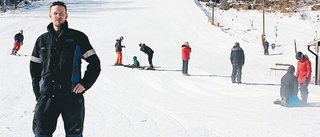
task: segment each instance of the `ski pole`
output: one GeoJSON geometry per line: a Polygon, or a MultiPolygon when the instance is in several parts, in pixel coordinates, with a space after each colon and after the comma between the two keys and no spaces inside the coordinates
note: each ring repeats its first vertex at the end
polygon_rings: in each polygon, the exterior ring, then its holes
{"type": "Polygon", "coordinates": [[[127,60],[127,62],[129,65],[129,61],[127,52],[126,47],[125,49],[124,47],[127,60]]]}

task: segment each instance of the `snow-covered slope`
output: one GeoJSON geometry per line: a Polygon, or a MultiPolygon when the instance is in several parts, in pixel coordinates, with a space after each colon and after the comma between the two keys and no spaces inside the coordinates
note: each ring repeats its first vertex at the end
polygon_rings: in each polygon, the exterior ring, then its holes
{"type": "MultiPolygon", "coordinates": [[[[320,132],[319,126],[320,120],[320,95],[318,86],[310,84],[309,107],[285,108],[273,105],[273,101],[279,98],[280,78],[285,72],[269,70],[276,62],[295,64],[293,40],[297,39],[298,49],[308,54],[314,66],[314,56],[307,51],[306,45],[315,38],[315,31],[319,31],[317,25],[317,12],[304,11],[310,18],[301,21],[299,13],[289,16],[270,14],[266,14],[266,32],[268,40],[273,44],[277,39],[277,46],[274,50],[270,49],[270,56],[264,56],[259,37],[262,33],[262,13],[255,11],[216,11],[217,20],[223,27],[215,27],[210,24],[204,11],[195,0],[160,0],[156,1],[146,0],[64,0],[68,6],[69,18],[69,26],[82,31],[87,34],[101,60],[102,70],[100,77],[92,88],[85,93],[86,103],[86,112],[84,136],[93,137],[216,137],[246,137],[269,136],[286,137],[317,136],[320,132]],[[115,41],[119,36],[124,36],[123,44],[125,45],[123,63],[128,64],[132,63],[132,57],[136,55],[142,65],[147,65],[147,57],[139,51],[138,43],[145,43],[155,51],[154,58],[154,64],[160,71],[147,71],[111,66],[116,61],[116,55],[114,47],[115,41]],[[243,78],[244,84],[232,84],[230,79],[231,67],[229,58],[230,50],[235,42],[239,42],[245,52],[246,60],[243,70],[243,78]],[[190,77],[183,76],[181,72],[181,46],[185,41],[189,42],[192,50],[189,68],[190,77]],[[275,37],[274,28],[278,24],[278,38],[275,37]],[[255,24],[251,28],[250,20],[255,24]]],[[[20,29],[24,30],[25,41],[19,53],[30,54],[37,37],[46,31],[46,25],[51,22],[48,17],[49,5],[52,0],[35,3],[19,10],[6,13],[0,16],[0,83],[2,90],[0,94],[0,136],[33,136],[32,129],[32,122],[35,100],[32,90],[29,72],[29,57],[18,57],[8,55],[13,45],[13,37],[20,29]]],[[[60,119],[54,137],[64,137],[63,124],[60,119]]]]}

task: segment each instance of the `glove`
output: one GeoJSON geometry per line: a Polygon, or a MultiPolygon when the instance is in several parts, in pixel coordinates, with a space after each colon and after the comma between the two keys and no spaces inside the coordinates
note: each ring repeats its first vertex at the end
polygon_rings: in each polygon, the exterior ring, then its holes
{"type": "Polygon", "coordinates": [[[310,78],[306,77],[305,82],[310,82],[310,78]]]}

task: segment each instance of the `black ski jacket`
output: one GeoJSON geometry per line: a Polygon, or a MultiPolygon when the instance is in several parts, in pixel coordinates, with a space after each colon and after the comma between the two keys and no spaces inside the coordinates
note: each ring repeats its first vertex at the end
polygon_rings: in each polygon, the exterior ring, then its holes
{"type": "Polygon", "coordinates": [[[140,52],[141,51],[147,54],[148,55],[152,55],[154,52],[151,48],[143,44],[140,48],[140,52]]]}
{"type": "Polygon", "coordinates": [[[298,81],[296,76],[294,76],[293,72],[288,71],[281,79],[280,96],[284,98],[288,98],[294,95],[297,95],[298,91],[298,81]]]}
{"type": "Polygon", "coordinates": [[[17,42],[22,43],[24,39],[24,37],[21,33],[17,33],[14,37],[15,42],[17,42]]]}
{"type": "Polygon", "coordinates": [[[76,84],[81,83],[85,88],[87,90],[92,86],[98,77],[101,70],[100,65],[100,61],[94,50],[89,42],[87,36],[83,33],[79,31],[73,29],[69,29],[67,21],[61,26],[60,32],[56,32],[53,28],[53,24],[51,22],[46,29],[49,31],[39,36],[34,46],[30,63],[30,72],[32,80],[33,90],[37,99],[41,94],[43,95],[47,95],[62,94],[71,95],[75,94],[72,91],[76,84]],[[87,69],[82,78],[81,71],[81,58],[88,62],[87,69]]]}
{"type": "Polygon", "coordinates": [[[118,39],[117,38],[115,46],[116,52],[118,52],[122,51],[123,46],[122,45],[121,43],[122,41],[118,39]]]}
{"type": "Polygon", "coordinates": [[[231,49],[230,60],[233,65],[244,65],[245,61],[245,57],[243,49],[239,46],[235,46],[231,49]]]}

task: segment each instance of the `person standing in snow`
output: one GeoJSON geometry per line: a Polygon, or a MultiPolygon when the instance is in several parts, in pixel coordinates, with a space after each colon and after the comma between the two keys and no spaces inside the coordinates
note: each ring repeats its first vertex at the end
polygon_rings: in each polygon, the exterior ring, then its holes
{"type": "Polygon", "coordinates": [[[241,48],[239,43],[237,41],[231,50],[230,59],[232,66],[232,73],[231,77],[232,83],[237,83],[239,84],[243,82],[241,82],[242,72],[242,66],[244,65],[245,61],[245,57],[243,49],[241,48]],[[237,82],[236,80],[237,77],[237,82]]]}
{"type": "Polygon", "coordinates": [[[269,46],[269,42],[266,40],[265,39],[264,46],[264,55],[269,55],[269,50],[268,52],[269,46]]]}
{"type": "Polygon", "coordinates": [[[187,41],[181,46],[182,48],[182,71],[183,75],[188,76],[189,76],[188,71],[188,62],[190,58],[190,55],[191,49],[188,42],[187,41]]]}
{"type": "Polygon", "coordinates": [[[116,39],[116,42],[115,47],[117,55],[117,59],[115,65],[123,65],[122,62],[122,48],[125,48],[125,46],[121,44],[122,40],[124,39],[122,35],[119,39],[116,39]]]}
{"type": "Polygon", "coordinates": [[[66,20],[68,16],[66,4],[60,1],[51,3],[49,17],[52,22],[47,27],[48,32],[45,33],[38,37],[33,49],[30,62],[30,72],[32,80],[33,91],[37,102],[34,113],[33,124],[33,131],[36,137],[52,137],[57,125],[57,118],[61,115],[63,120],[66,137],[82,137],[85,112],[84,98],[83,94],[95,83],[101,71],[99,58],[90,43],[87,36],[82,32],[69,28],[66,20]],[[88,63],[83,77],[81,74],[81,59],[84,59],[88,63]]]}
{"type": "Polygon", "coordinates": [[[148,46],[144,44],[146,43],[141,43],[139,44],[140,48],[140,51],[145,52],[143,53],[147,54],[148,58],[148,60],[150,67],[147,69],[154,69],[154,67],[152,62],[154,51],[148,46]]]}
{"type": "Polygon", "coordinates": [[[309,94],[308,87],[310,81],[312,69],[311,67],[311,63],[307,55],[302,53],[303,52],[297,52],[296,57],[297,61],[298,59],[297,65],[297,69],[296,76],[298,79],[299,84],[301,93],[301,102],[304,106],[307,103],[308,95],[309,94]]]}
{"type": "Polygon", "coordinates": [[[20,48],[23,44],[24,37],[23,34],[23,30],[19,30],[21,31],[14,36],[14,47],[13,47],[11,55],[13,55],[17,54],[17,53],[20,49],[20,48]]]}
{"type": "Polygon", "coordinates": [[[298,90],[298,80],[296,76],[294,75],[295,69],[296,68],[292,65],[288,67],[287,72],[281,79],[281,85],[280,89],[281,103],[282,106],[300,106],[300,101],[297,96],[298,90]]]}

